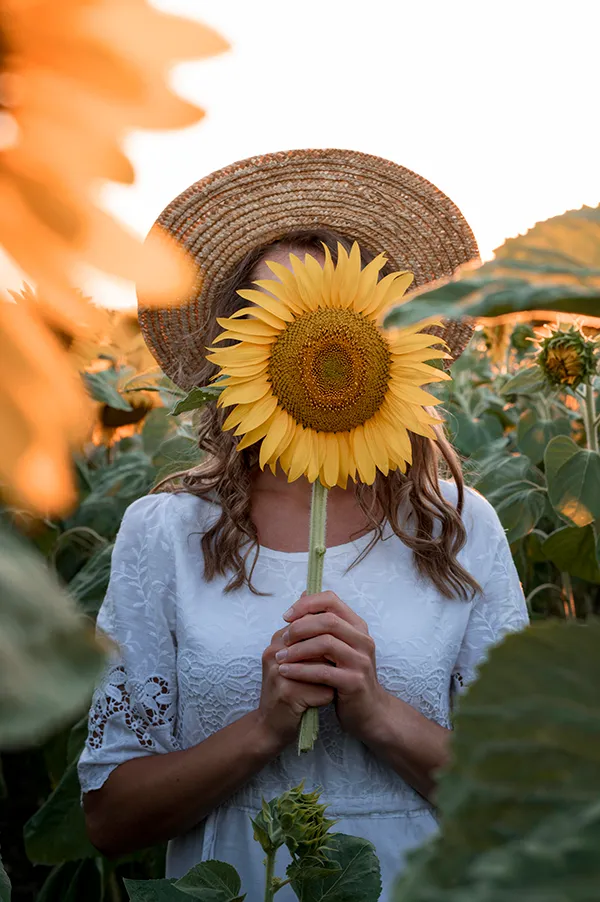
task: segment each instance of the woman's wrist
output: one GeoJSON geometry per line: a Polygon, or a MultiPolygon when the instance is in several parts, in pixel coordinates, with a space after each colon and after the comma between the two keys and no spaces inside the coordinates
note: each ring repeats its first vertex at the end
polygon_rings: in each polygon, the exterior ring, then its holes
{"type": "Polygon", "coordinates": [[[278,755],[293,741],[293,737],[289,740],[284,737],[273,729],[258,707],[246,715],[249,719],[251,724],[249,737],[253,740],[254,746],[260,754],[264,755],[270,760],[278,755]]]}

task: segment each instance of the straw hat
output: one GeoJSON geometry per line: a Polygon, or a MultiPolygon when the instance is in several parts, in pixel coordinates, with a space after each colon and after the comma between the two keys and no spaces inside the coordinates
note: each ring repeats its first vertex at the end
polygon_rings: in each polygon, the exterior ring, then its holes
{"type": "MultiPolygon", "coordinates": [[[[183,388],[190,388],[209,373],[204,355],[215,319],[216,290],[252,249],[275,242],[289,232],[325,228],[340,233],[374,254],[385,252],[394,270],[412,270],[416,289],[433,280],[450,277],[459,265],[479,257],[474,235],[458,208],[435,186],[412,171],[390,161],[364,153],[335,149],[309,149],[274,153],[242,160],[215,172],[190,186],[167,206],[153,227],[167,229],[191,254],[199,266],[194,296],[182,304],[158,308],[144,305],[144,298],[138,290],[140,328],[148,345],[164,372],[183,388]]],[[[442,329],[429,329],[447,340],[454,360],[462,353],[474,329],[470,321],[447,321],[442,329]]]]}

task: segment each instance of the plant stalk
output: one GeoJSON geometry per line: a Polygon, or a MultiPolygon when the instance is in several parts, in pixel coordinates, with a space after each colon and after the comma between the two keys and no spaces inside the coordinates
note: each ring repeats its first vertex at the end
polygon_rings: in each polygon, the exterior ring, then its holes
{"type": "MultiPolygon", "coordinates": [[[[326,550],[326,524],[328,489],[317,479],[313,485],[310,519],[308,571],[307,578],[307,594],[311,595],[321,592],[324,561],[326,550]]],[[[302,716],[298,736],[298,754],[312,750],[318,735],[319,722],[318,717],[318,708],[308,708],[302,716]]]]}
{"type": "Polygon", "coordinates": [[[266,882],[265,887],[264,902],[273,902],[274,894],[274,889],[273,882],[275,862],[276,852],[276,848],[271,852],[266,855],[266,882]]]}
{"type": "Polygon", "coordinates": [[[600,454],[600,446],[598,436],[598,424],[596,416],[595,401],[595,393],[592,379],[583,385],[584,393],[579,395],[582,414],[586,435],[586,441],[588,449],[600,454]]]}

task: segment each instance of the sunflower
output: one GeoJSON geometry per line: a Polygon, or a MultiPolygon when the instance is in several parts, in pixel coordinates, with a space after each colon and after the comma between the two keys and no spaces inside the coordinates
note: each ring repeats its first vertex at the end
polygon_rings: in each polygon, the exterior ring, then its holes
{"type": "Polygon", "coordinates": [[[548,383],[555,387],[565,386],[574,389],[593,378],[598,372],[600,343],[586,336],[580,323],[575,323],[568,326],[557,325],[553,327],[547,325],[536,332],[538,353],[537,362],[544,374],[548,383]]]}
{"type": "Polygon", "coordinates": [[[323,266],[313,257],[306,254],[304,262],[290,254],[291,269],[269,260],[267,264],[276,278],[254,282],[258,289],[240,290],[237,294],[253,304],[218,322],[225,329],[217,338],[208,358],[220,368],[217,376],[225,387],[216,403],[223,407],[233,407],[223,426],[241,436],[238,451],[260,441],[259,461],[261,468],[268,464],[274,473],[278,462],[291,482],[304,474],[311,483],[318,479],[326,487],[346,487],[348,478],[372,485],[378,470],[385,474],[397,468],[404,472],[411,459],[410,432],[436,439],[432,425],[440,421],[423,408],[440,402],[421,386],[451,377],[425,361],[450,357],[445,351],[431,347],[441,343],[437,336],[420,332],[424,324],[385,333],[381,327],[384,312],[393,304],[397,305],[414,278],[411,272],[395,272],[378,279],[386,260],[382,253],[362,269],[360,250],[355,242],[349,254],[338,244],[338,261],[335,267],[327,247],[323,266]],[[224,340],[236,340],[237,344],[223,348],[217,346],[224,340]]]}
{"type": "MultiPolygon", "coordinates": [[[[204,115],[202,110],[172,93],[167,84],[168,67],[178,59],[197,58],[219,52],[228,45],[209,28],[192,21],[161,13],[142,0],[64,0],[58,3],[48,0],[0,0],[0,242],[22,270],[42,286],[51,314],[63,324],[93,319],[91,311],[70,290],[69,273],[75,263],[85,262],[127,279],[138,277],[154,257],[144,253],[140,242],[96,205],[97,180],[106,179],[128,184],[134,181],[133,167],[119,145],[130,128],[177,128],[192,125],[204,115]]],[[[181,256],[167,239],[150,283],[157,274],[163,289],[180,270],[181,256]]]]}
{"type": "Polygon", "coordinates": [[[188,126],[200,120],[204,111],[174,94],[168,86],[168,68],[180,59],[196,59],[222,51],[228,46],[215,32],[199,23],[163,13],[141,0],[0,0],[0,243],[24,273],[35,281],[41,302],[13,304],[0,299],[0,432],[11,439],[0,447],[0,482],[4,495],[36,512],[62,512],[76,497],[69,462],[69,449],[87,433],[90,409],[81,382],[64,350],[74,337],[101,333],[106,324],[104,312],[90,304],[72,285],[73,269],[82,262],[127,279],[137,279],[149,303],[164,303],[166,297],[185,297],[195,274],[185,254],[166,234],[155,233],[145,246],[95,204],[100,179],[130,184],[134,179],[133,167],[120,146],[128,130],[135,128],[168,129],[188,126]],[[48,398],[53,401],[53,416],[48,414],[48,398]]]}

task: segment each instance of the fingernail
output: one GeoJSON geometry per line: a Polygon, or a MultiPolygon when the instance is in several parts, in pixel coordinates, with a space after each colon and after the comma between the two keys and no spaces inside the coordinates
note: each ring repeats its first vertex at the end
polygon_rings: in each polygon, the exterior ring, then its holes
{"type": "Polygon", "coordinates": [[[282,639],[286,644],[289,639],[289,630],[287,630],[283,633],[282,638],[282,639]]]}
{"type": "Polygon", "coordinates": [[[283,661],[288,655],[288,649],[281,649],[276,653],[275,657],[277,661],[283,661]]]}
{"type": "Polygon", "coordinates": [[[284,664],[280,664],[282,665],[279,665],[279,672],[282,674],[289,672],[289,665],[284,664]]]}
{"type": "Polygon", "coordinates": [[[290,619],[293,614],[294,608],[294,606],[291,606],[283,615],[283,619],[288,620],[286,619],[290,619]]]}

